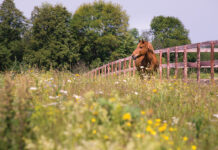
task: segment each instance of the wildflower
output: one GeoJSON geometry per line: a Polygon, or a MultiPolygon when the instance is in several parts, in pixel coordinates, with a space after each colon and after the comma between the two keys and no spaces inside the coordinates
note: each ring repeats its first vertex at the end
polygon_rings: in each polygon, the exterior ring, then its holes
{"type": "Polygon", "coordinates": [[[145,111],[141,111],[141,115],[145,115],[145,111]]]}
{"type": "Polygon", "coordinates": [[[125,113],[123,116],[123,120],[127,120],[130,121],[131,119],[131,114],[129,113],[125,113]]]}
{"type": "Polygon", "coordinates": [[[134,92],[135,95],[138,95],[138,92],[134,92]]]}
{"type": "Polygon", "coordinates": [[[96,110],[94,113],[93,111],[93,115],[96,115],[94,116],[98,115],[98,113],[96,110]]]}
{"type": "Polygon", "coordinates": [[[156,135],[156,131],[152,130],[149,132],[153,135],[156,135]]]}
{"type": "Polygon", "coordinates": [[[218,114],[213,114],[214,117],[218,118],[218,114]]]}
{"type": "Polygon", "coordinates": [[[77,77],[81,76],[79,74],[75,74],[76,78],[77,77]]]}
{"type": "Polygon", "coordinates": [[[63,94],[66,94],[66,96],[68,92],[64,90],[60,90],[59,92],[63,94]]]}
{"type": "Polygon", "coordinates": [[[167,126],[167,124],[166,124],[162,125],[162,126],[158,128],[160,132],[164,132],[166,130],[167,126]]]}
{"type": "Polygon", "coordinates": [[[150,125],[153,123],[152,120],[148,120],[147,123],[150,125]]]}
{"type": "Polygon", "coordinates": [[[167,141],[168,139],[169,141],[169,137],[165,135],[162,135],[163,139],[167,141]]]}
{"type": "Polygon", "coordinates": [[[124,80],[122,81],[126,83],[128,81],[124,80]]]}
{"type": "Polygon", "coordinates": [[[109,99],[110,102],[114,102],[116,99],[113,97],[109,99]]]}
{"type": "Polygon", "coordinates": [[[73,97],[77,100],[81,99],[82,97],[78,95],[74,94],[73,93],[73,97]]]}
{"type": "Polygon", "coordinates": [[[149,126],[147,126],[146,129],[146,131],[153,135],[156,135],[156,131],[155,131],[149,126]]]}
{"type": "Polygon", "coordinates": [[[160,123],[161,121],[161,119],[155,119],[156,123],[160,123]]]}
{"type": "Polygon", "coordinates": [[[49,99],[55,99],[59,98],[59,96],[49,96],[49,99]]]}
{"type": "Polygon", "coordinates": [[[30,87],[30,90],[34,91],[37,90],[37,87],[30,87]]]}
{"type": "Polygon", "coordinates": [[[93,129],[92,134],[96,134],[96,130],[94,130],[93,129]]]}
{"type": "Polygon", "coordinates": [[[169,128],[169,131],[172,132],[176,131],[176,128],[171,128],[173,127],[169,128]]]}
{"type": "Polygon", "coordinates": [[[186,137],[187,136],[183,137],[183,141],[187,141],[189,139],[186,137]]]}
{"type": "Polygon", "coordinates": [[[136,136],[137,138],[141,138],[141,134],[139,132],[136,136]]]}
{"type": "Polygon", "coordinates": [[[91,120],[92,123],[95,123],[96,121],[95,117],[94,119],[93,117],[91,120]]]}
{"type": "Polygon", "coordinates": [[[173,117],[172,116],[173,123],[172,121],[172,125],[177,124],[178,124],[179,118],[173,117]]]}
{"type": "Polygon", "coordinates": [[[173,78],[176,79],[176,75],[174,75],[173,78]]]}
{"type": "Polygon", "coordinates": [[[68,79],[67,82],[69,83],[73,82],[72,81],[68,79]]]}
{"type": "Polygon", "coordinates": [[[118,82],[117,80],[115,83],[116,85],[120,83],[118,82]]]}
{"type": "Polygon", "coordinates": [[[107,140],[110,138],[106,135],[104,135],[104,139],[107,140]]]}
{"type": "Polygon", "coordinates": [[[157,89],[153,89],[152,91],[153,93],[157,93],[157,89]]]}
{"type": "Polygon", "coordinates": [[[127,122],[126,125],[129,127],[131,127],[132,123],[131,125],[131,122],[127,122]]]}
{"type": "Polygon", "coordinates": [[[46,105],[42,105],[45,107],[51,106],[55,106],[59,103],[55,102],[54,103],[50,103],[46,105]]]}
{"type": "Polygon", "coordinates": [[[196,150],[198,148],[194,145],[191,146],[192,150],[196,150]]]}

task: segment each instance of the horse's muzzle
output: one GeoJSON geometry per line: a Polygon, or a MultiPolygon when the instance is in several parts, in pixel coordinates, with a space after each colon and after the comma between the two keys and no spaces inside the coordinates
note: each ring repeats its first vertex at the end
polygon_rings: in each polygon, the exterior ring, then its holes
{"type": "Polygon", "coordinates": [[[133,58],[131,59],[136,60],[137,56],[136,58],[133,54],[132,57],[133,58]]]}

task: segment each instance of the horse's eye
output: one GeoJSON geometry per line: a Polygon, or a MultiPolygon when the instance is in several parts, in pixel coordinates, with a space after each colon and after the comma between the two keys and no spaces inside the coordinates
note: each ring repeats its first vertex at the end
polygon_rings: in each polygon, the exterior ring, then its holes
{"type": "Polygon", "coordinates": [[[143,48],[141,47],[140,47],[141,49],[143,48]]]}

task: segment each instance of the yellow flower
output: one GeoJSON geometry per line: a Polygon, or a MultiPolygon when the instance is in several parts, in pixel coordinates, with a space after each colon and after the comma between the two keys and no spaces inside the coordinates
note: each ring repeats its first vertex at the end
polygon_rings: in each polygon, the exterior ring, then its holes
{"type": "Polygon", "coordinates": [[[161,119],[155,119],[156,122],[159,123],[161,122],[161,119]]]}
{"type": "Polygon", "coordinates": [[[98,115],[98,113],[96,110],[94,113],[93,111],[93,115],[96,115],[94,116],[98,115]]]}
{"type": "Polygon", "coordinates": [[[153,89],[153,91],[152,89],[153,93],[157,93],[157,89],[153,89]]]}
{"type": "Polygon", "coordinates": [[[93,129],[92,134],[96,134],[96,130],[94,130],[93,129]]]}
{"type": "Polygon", "coordinates": [[[113,97],[109,99],[110,102],[114,102],[116,99],[113,97]]]}
{"type": "Polygon", "coordinates": [[[153,123],[152,120],[148,120],[147,123],[150,125],[153,123]]]}
{"type": "Polygon", "coordinates": [[[128,122],[125,124],[129,127],[131,127],[131,123],[129,122],[128,122]]]}
{"type": "Polygon", "coordinates": [[[131,114],[129,113],[125,113],[122,118],[124,119],[122,120],[126,120],[130,121],[131,119],[131,114]]]}
{"type": "Polygon", "coordinates": [[[95,123],[96,121],[95,117],[94,119],[93,117],[91,120],[92,123],[95,123]]]}
{"type": "Polygon", "coordinates": [[[172,132],[176,131],[176,128],[171,128],[173,127],[169,128],[169,131],[172,132]]]}
{"type": "Polygon", "coordinates": [[[159,131],[162,132],[166,130],[167,126],[167,124],[162,125],[160,128],[159,126],[159,131]]]}
{"type": "Polygon", "coordinates": [[[141,134],[139,132],[136,136],[137,138],[141,138],[141,134]]]}
{"type": "Polygon", "coordinates": [[[104,135],[104,139],[106,140],[110,138],[106,135],[104,135]]]}
{"type": "Polygon", "coordinates": [[[79,77],[80,75],[79,74],[75,74],[75,76],[79,77]]]}
{"type": "Polygon", "coordinates": [[[145,115],[145,111],[141,111],[141,115],[145,115]]]}
{"type": "Polygon", "coordinates": [[[156,131],[152,130],[149,132],[153,135],[156,135],[156,131]]]}
{"type": "Polygon", "coordinates": [[[169,137],[165,135],[162,135],[163,139],[167,141],[168,139],[169,141],[169,137]]]}
{"type": "Polygon", "coordinates": [[[153,129],[149,126],[147,126],[146,129],[147,132],[149,132],[153,129]]]}
{"type": "Polygon", "coordinates": [[[183,137],[183,141],[187,141],[189,139],[186,137],[187,136],[183,137]]]}
{"type": "Polygon", "coordinates": [[[192,150],[196,150],[198,148],[194,145],[191,146],[192,150]]]}

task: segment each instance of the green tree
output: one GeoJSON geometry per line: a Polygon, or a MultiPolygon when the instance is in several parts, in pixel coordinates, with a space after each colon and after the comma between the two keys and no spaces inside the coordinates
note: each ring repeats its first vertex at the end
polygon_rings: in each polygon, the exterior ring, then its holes
{"type": "Polygon", "coordinates": [[[75,13],[72,20],[71,25],[78,42],[80,46],[80,53],[82,57],[81,59],[87,64],[85,65],[90,65],[94,67],[101,65],[101,64],[123,56],[123,52],[127,55],[131,53],[132,49],[130,49],[132,42],[126,43],[129,39],[129,34],[127,30],[128,24],[128,17],[125,11],[122,10],[121,5],[110,3],[112,2],[107,3],[103,1],[95,1],[97,2],[82,5],[75,13]],[[128,49],[123,50],[127,47],[128,49]]]}
{"type": "Polygon", "coordinates": [[[26,42],[30,43],[26,49],[25,61],[33,65],[37,65],[39,67],[44,67],[48,69],[50,67],[61,69],[62,68],[68,69],[79,60],[78,46],[77,45],[72,34],[69,24],[72,17],[71,13],[66,10],[66,8],[61,5],[57,5],[53,6],[50,4],[45,3],[40,7],[35,7],[32,13],[31,20],[33,25],[28,34],[26,38],[26,42]]]}
{"type": "Polygon", "coordinates": [[[188,30],[184,28],[184,26],[180,20],[178,18],[172,17],[157,16],[152,19],[151,26],[151,31],[154,37],[153,41],[154,43],[154,47],[156,48],[164,48],[181,45],[188,44],[190,43],[190,39],[188,37],[188,30]],[[160,42],[158,46],[158,47],[156,46],[156,42],[160,42]]]}
{"type": "Polygon", "coordinates": [[[23,50],[24,44],[23,46],[22,38],[27,26],[26,20],[25,18],[20,11],[16,8],[14,3],[13,0],[4,0],[2,4],[0,6],[0,70],[2,70],[6,69],[10,67],[13,61],[17,60],[21,62],[22,60],[23,54],[23,50]]]}
{"type": "MultiPolygon", "coordinates": [[[[181,21],[177,18],[169,16],[168,17],[160,16],[156,16],[158,17],[154,17],[151,22],[151,32],[153,36],[154,39],[153,39],[152,43],[155,49],[165,48],[170,47],[188,44],[192,43],[191,42],[188,36],[189,31],[186,29],[185,28],[181,21]]],[[[174,53],[170,55],[170,60],[173,61],[175,60],[175,55],[174,53]]],[[[189,59],[193,59],[194,55],[190,55],[190,53],[188,57],[189,59]]],[[[179,59],[182,60],[182,54],[179,54],[179,59]]]]}

